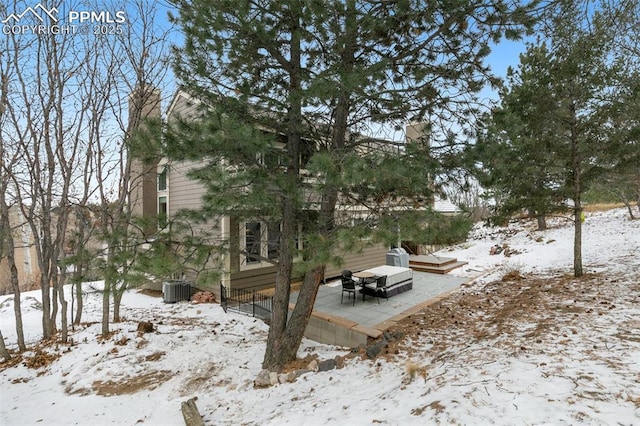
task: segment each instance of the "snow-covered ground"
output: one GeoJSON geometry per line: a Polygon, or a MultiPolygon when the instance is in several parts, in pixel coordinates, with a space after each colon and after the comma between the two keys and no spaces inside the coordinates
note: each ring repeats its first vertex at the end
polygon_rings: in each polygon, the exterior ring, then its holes
{"type": "MultiPolygon", "coordinates": [[[[115,333],[108,340],[99,340],[101,294],[86,291],[84,325],[72,333],[73,345],[48,345],[23,355],[21,363],[0,369],[0,425],[97,425],[116,424],[183,425],[180,403],[194,396],[207,425],[346,424],[350,425],[463,424],[607,424],[640,425],[640,221],[629,221],[623,209],[588,214],[584,224],[583,256],[586,278],[572,279],[573,229],[567,221],[552,220],[548,231],[538,232],[532,222],[511,223],[508,228],[475,227],[469,241],[437,254],[467,260],[469,264],[453,273],[478,277],[447,299],[400,324],[405,337],[395,343],[399,353],[370,360],[362,356],[346,357],[344,368],[303,374],[296,381],[256,390],[252,383],[259,372],[268,328],[262,321],[232,313],[225,314],[219,305],[163,304],[161,299],[132,291],[124,296],[122,312],[125,322],[111,326],[115,333]],[[514,255],[488,255],[493,244],[507,245],[514,255]],[[157,331],[140,335],[136,330],[139,321],[151,321],[157,331]],[[511,271],[513,280],[500,279],[511,271]],[[45,366],[33,368],[39,360],[45,366]]],[[[38,292],[24,293],[22,299],[26,337],[31,345],[38,343],[41,324],[38,292]]],[[[0,299],[0,328],[9,347],[16,347],[12,298],[4,295],[0,299]]],[[[305,340],[298,356],[315,355],[321,360],[347,355],[350,351],[305,340]]]]}

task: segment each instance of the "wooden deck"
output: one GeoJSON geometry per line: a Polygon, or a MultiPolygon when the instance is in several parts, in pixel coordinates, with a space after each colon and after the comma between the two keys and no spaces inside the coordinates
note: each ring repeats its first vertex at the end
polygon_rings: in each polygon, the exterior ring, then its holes
{"type": "Polygon", "coordinates": [[[459,261],[455,258],[443,257],[431,255],[411,255],[409,258],[409,267],[416,271],[440,274],[445,274],[468,263],[465,261],[459,261]]]}

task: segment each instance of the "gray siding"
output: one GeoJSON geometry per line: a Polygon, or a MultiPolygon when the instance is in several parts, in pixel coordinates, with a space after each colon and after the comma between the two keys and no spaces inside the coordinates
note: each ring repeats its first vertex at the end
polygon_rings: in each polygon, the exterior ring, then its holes
{"type": "Polygon", "coordinates": [[[230,275],[231,279],[231,287],[236,288],[250,290],[259,290],[271,288],[275,287],[276,267],[274,266],[269,266],[267,267],[259,268],[243,271],[232,272],[230,275]]]}
{"type": "MultiPolygon", "coordinates": [[[[325,275],[326,279],[334,278],[340,275],[342,269],[348,269],[354,272],[378,266],[384,265],[386,260],[387,247],[381,245],[365,248],[361,252],[353,253],[343,254],[343,267],[328,266],[325,275]]],[[[258,290],[272,288],[275,286],[276,266],[269,266],[267,267],[235,272],[231,272],[231,287],[250,290],[258,290]]]]}
{"type": "Polygon", "coordinates": [[[203,165],[205,162],[180,162],[169,164],[169,215],[174,216],[179,210],[186,209],[197,209],[201,207],[202,203],[202,198],[205,193],[205,187],[198,182],[188,178],[187,174],[189,170],[203,165]]]}
{"type": "Polygon", "coordinates": [[[355,272],[378,266],[385,265],[386,261],[386,254],[388,251],[388,247],[381,245],[377,245],[365,248],[360,252],[346,253],[342,253],[343,261],[342,267],[328,266],[324,276],[328,279],[340,276],[342,270],[347,269],[355,272]]]}

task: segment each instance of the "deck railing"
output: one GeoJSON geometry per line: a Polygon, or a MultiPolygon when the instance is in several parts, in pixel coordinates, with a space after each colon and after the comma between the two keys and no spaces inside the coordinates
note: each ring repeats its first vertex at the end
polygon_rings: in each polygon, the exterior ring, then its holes
{"type": "Polygon", "coordinates": [[[273,297],[261,293],[256,291],[249,291],[241,289],[228,289],[222,284],[220,284],[221,304],[225,312],[229,310],[270,321],[273,307],[273,297]]]}

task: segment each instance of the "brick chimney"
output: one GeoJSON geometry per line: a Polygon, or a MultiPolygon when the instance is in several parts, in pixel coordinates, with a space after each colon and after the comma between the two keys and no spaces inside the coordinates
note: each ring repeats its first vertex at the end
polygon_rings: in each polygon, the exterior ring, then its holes
{"type": "MultiPolygon", "coordinates": [[[[131,205],[133,216],[153,219],[157,218],[157,161],[147,162],[140,158],[132,157],[129,188],[129,201],[131,205]]],[[[129,110],[128,133],[130,134],[144,125],[145,119],[161,117],[161,107],[160,90],[150,85],[143,85],[136,88],[129,97],[129,110]]],[[[155,233],[157,229],[154,220],[150,220],[149,225],[145,231],[147,235],[155,233]]]]}

